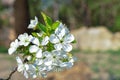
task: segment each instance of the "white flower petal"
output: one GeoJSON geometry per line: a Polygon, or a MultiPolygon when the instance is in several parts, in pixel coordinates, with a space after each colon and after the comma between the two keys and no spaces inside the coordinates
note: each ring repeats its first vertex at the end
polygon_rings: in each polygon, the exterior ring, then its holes
{"type": "Polygon", "coordinates": [[[58,50],[53,50],[52,53],[53,56],[57,56],[60,57],[61,53],[61,49],[60,51],[58,50]]]}
{"type": "Polygon", "coordinates": [[[56,44],[55,43],[54,48],[57,50],[61,50],[62,48],[62,44],[60,43],[56,44]]]}
{"type": "Polygon", "coordinates": [[[68,44],[63,44],[63,47],[62,47],[64,51],[69,52],[72,50],[72,45],[68,44]]]}
{"type": "Polygon", "coordinates": [[[64,43],[72,43],[70,42],[74,41],[74,36],[71,34],[67,34],[69,35],[66,35],[64,39],[64,43]]]}
{"type": "Polygon", "coordinates": [[[36,67],[32,64],[27,65],[29,66],[28,72],[35,72],[36,71],[36,67]]]}
{"type": "Polygon", "coordinates": [[[16,47],[16,49],[19,45],[18,39],[17,39],[9,45],[11,46],[9,47],[16,47]]]}
{"type": "Polygon", "coordinates": [[[37,36],[42,37],[43,33],[42,31],[41,33],[37,33],[37,36]]]}
{"type": "Polygon", "coordinates": [[[31,40],[32,43],[39,46],[40,44],[38,38],[33,37],[31,40]]]}
{"type": "Polygon", "coordinates": [[[25,70],[28,70],[29,69],[29,65],[28,64],[24,64],[25,70]]]}
{"type": "Polygon", "coordinates": [[[37,75],[33,73],[32,78],[36,78],[37,76],[37,75]]]}
{"type": "Polygon", "coordinates": [[[24,76],[27,78],[28,78],[28,74],[25,70],[24,72],[24,76]]]}
{"type": "Polygon", "coordinates": [[[73,63],[69,62],[64,62],[60,64],[60,67],[71,68],[73,65],[73,63]]]}
{"type": "Polygon", "coordinates": [[[46,70],[45,68],[46,71],[51,71],[53,68],[51,65],[50,66],[46,66],[46,70]]]}
{"type": "Polygon", "coordinates": [[[50,42],[55,44],[58,43],[59,43],[59,38],[58,40],[57,36],[54,35],[56,34],[51,34],[50,37],[50,42]]]}
{"type": "Polygon", "coordinates": [[[29,71],[28,69],[29,74],[32,78],[36,78],[37,77],[36,72],[36,67],[34,65],[30,64],[29,65],[29,71]]]}
{"type": "Polygon", "coordinates": [[[30,53],[34,53],[38,51],[39,49],[39,47],[35,45],[31,45],[33,46],[30,46],[29,51],[30,53]]]}
{"type": "Polygon", "coordinates": [[[49,37],[47,35],[42,41],[41,45],[43,45],[43,46],[48,44],[49,41],[49,37]]]}
{"type": "Polygon", "coordinates": [[[34,29],[38,23],[38,19],[35,15],[35,20],[31,20],[29,25],[28,26],[29,29],[34,29]]]}
{"type": "Polygon", "coordinates": [[[36,65],[41,65],[43,62],[43,60],[41,59],[37,59],[35,62],[36,65]]]}
{"type": "Polygon", "coordinates": [[[42,51],[43,50],[39,49],[36,54],[37,59],[38,58],[41,58],[42,56],[42,51]]]}
{"type": "Polygon", "coordinates": [[[22,44],[25,46],[28,46],[30,42],[26,42],[22,44]]]}
{"type": "Polygon", "coordinates": [[[67,27],[63,27],[65,28],[65,34],[66,34],[70,33],[69,29],[67,27]]]}
{"type": "Polygon", "coordinates": [[[43,72],[42,74],[41,72],[41,76],[44,78],[48,77],[47,76],[47,74],[43,72]]]}
{"type": "Polygon", "coordinates": [[[18,64],[23,64],[22,59],[21,61],[20,57],[16,57],[16,60],[18,64]]]}
{"type": "Polygon", "coordinates": [[[29,24],[28,27],[29,29],[33,29],[35,26],[31,24],[29,24]]]}
{"type": "Polygon", "coordinates": [[[18,36],[19,41],[20,39],[19,45],[21,45],[28,46],[30,42],[29,39],[29,37],[27,33],[25,33],[18,36]]]}
{"type": "Polygon", "coordinates": [[[8,50],[9,55],[13,54],[17,49],[19,47],[19,43],[17,38],[14,42],[11,42],[10,47],[8,50]]]}
{"type": "Polygon", "coordinates": [[[61,22],[59,26],[55,31],[55,34],[58,36],[60,40],[62,39],[66,32],[65,31],[65,27],[61,22]]]}
{"type": "Polygon", "coordinates": [[[36,69],[34,65],[30,64],[29,65],[29,69],[31,70],[35,70],[36,69]]]}
{"type": "Polygon", "coordinates": [[[35,15],[35,21],[38,22],[38,19],[35,15]]]}
{"type": "Polygon", "coordinates": [[[30,43],[34,37],[31,35],[28,36],[30,43]]]}
{"type": "Polygon", "coordinates": [[[18,37],[19,40],[24,41],[24,39],[28,37],[28,34],[26,33],[22,34],[21,33],[18,37]]]}
{"type": "Polygon", "coordinates": [[[11,55],[16,51],[16,48],[12,48],[12,47],[8,49],[8,54],[11,55]]]}
{"type": "Polygon", "coordinates": [[[46,51],[44,52],[43,53],[43,57],[50,58],[52,57],[51,53],[47,51],[46,51]]]}
{"type": "Polygon", "coordinates": [[[25,69],[23,64],[18,64],[18,66],[17,71],[20,72],[24,71],[24,69],[25,69]]]}
{"type": "Polygon", "coordinates": [[[76,59],[72,58],[68,61],[72,63],[76,61],[74,60],[76,59]]]}
{"type": "Polygon", "coordinates": [[[45,65],[48,66],[52,65],[52,60],[50,59],[45,59],[44,62],[45,65]]]}
{"type": "Polygon", "coordinates": [[[32,57],[31,56],[27,56],[27,59],[28,61],[32,59],[32,57]]]}

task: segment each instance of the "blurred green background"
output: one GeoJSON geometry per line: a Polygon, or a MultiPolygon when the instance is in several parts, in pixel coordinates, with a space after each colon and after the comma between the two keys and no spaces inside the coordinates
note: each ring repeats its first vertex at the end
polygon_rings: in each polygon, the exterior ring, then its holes
{"type": "MultiPolygon", "coordinates": [[[[9,48],[10,42],[14,40],[19,34],[26,32],[30,33],[31,31],[27,29],[28,24],[30,23],[30,19],[34,19],[34,16],[37,16],[39,19],[39,21],[44,22],[40,13],[43,12],[52,18],[54,21],[59,19],[61,21],[65,24],[67,25],[67,26],[75,36],[77,42],[74,46],[74,50],[71,52],[76,56],[77,56],[78,60],[75,64],[75,65],[71,70],[67,70],[63,72],[59,73],[52,73],[48,76],[47,80],[120,80],[120,0],[0,0],[0,63],[7,63],[0,67],[0,78],[2,77],[6,77],[9,73],[10,72],[12,67],[14,67],[16,63],[14,58],[16,58],[14,56],[10,56],[7,54],[7,49],[9,48]]],[[[12,80],[16,80],[16,78],[22,80],[26,80],[23,76],[18,73],[17,72],[16,76],[13,76],[12,80]]],[[[35,79],[38,80],[40,79],[35,79]]]]}

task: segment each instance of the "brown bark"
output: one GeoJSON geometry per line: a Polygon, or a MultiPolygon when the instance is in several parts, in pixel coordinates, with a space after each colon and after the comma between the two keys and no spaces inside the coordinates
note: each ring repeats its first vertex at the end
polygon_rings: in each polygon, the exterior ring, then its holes
{"type": "Polygon", "coordinates": [[[85,4],[84,9],[84,15],[85,19],[84,17],[84,23],[86,26],[90,26],[91,24],[91,12],[88,6],[87,2],[85,2],[84,6],[85,4]]]}
{"type": "Polygon", "coordinates": [[[53,15],[54,21],[58,20],[59,12],[59,3],[58,5],[57,1],[55,1],[53,7],[54,11],[53,9],[53,15]]]}
{"type": "Polygon", "coordinates": [[[28,0],[15,0],[14,5],[14,11],[15,23],[15,27],[14,27],[16,32],[16,36],[20,34],[25,32],[29,32],[27,28],[27,27],[29,23],[29,11],[28,0]]]}

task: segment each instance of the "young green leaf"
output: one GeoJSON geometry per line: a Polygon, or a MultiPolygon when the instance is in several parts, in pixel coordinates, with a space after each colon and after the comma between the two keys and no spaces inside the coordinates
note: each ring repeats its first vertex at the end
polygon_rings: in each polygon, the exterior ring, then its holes
{"type": "Polygon", "coordinates": [[[40,23],[38,23],[38,29],[46,33],[47,33],[47,30],[46,26],[40,23]]]}
{"type": "Polygon", "coordinates": [[[57,21],[53,23],[52,26],[52,30],[54,30],[59,26],[60,22],[58,21],[57,21]]]}
{"type": "Polygon", "coordinates": [[[45,15],[42,11],[41,13],[45,22],[46,26],[51,26],[52,24],[52,20],[49,16],[45,15]]]}
{"type": "Polygon", "coordinates": [[[34,37],[38,37],[37,33],[36,32],[32,32],[32,34],[34,37]]]}

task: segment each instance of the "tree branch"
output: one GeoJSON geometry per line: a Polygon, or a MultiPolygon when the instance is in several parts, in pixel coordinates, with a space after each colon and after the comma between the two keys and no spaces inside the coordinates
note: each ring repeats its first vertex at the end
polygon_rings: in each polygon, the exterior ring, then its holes
{"type": "Polygon", "coordinates": [[[13,74],[17,71],[17,67],[15,67],[15,68],[9,75],[7,79],[0,78],[0,80],[10,80],[13,74]]]}
{"type": "MultiPolygon", "coordinates": [[[[18,67],[15,67],[15,68],[9,75],[7,79],[0,78],[0,80],[10,80],[12,76],[17,70],[18,67]]],[[[25,58],[23,62],[24,63],[28,62],[27,58],[25,58]]]]}

